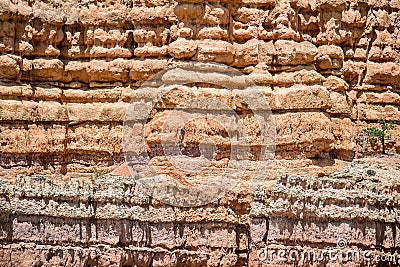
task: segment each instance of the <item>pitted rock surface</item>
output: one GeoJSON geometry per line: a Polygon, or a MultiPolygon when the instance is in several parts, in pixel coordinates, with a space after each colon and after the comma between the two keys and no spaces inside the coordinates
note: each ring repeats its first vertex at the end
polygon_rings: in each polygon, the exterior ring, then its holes
{"type": "MultiPolygon", "coordinates": [[[[0,6],[0,138],[2,146],[0,159],[1,175],[13,179],[16,174],[45,174],[54,176],[93,172],[93,167],[106,172],[123,162],[121,147],[122,122],[126,108],[137,88],[153,74],[180,61],[219,62],[239,69],[262,88],[276,117],[277,137],[277,159],[301,159],[326,157],[348,161],[362,154],[356,140],[362,141],[363,128],[375,126],[378,119],[400,120],[398,91],[400,74],[399,4],[397,0],[373,1],[269,1],[249,0],[227,1],[155,1],[142,0],[89,2],[77,0],[59,1],[19,1],[2,0],[0,6]]],[[[221,92],[211,84],[180,88],[181,94],[202,91],[209,97],[223,99],[245,112],[233,95],[221,96],[221,92]]],[[[399,130],[392,130],[388,150],[399,152],[399,130]]],[[[155,112],[164,112],[180,102],[179,94],[170,97],[172,105],[158,105],[155,112]]],[[[364,142],[364,153],[379,152],[379,146],[364,142]]]]}
{"type": "MultiPolygon", "coordinates": [[[[0,0],[0,266],[263,266],[256,256],[259,248],[289,248],[295,245],[323,250],[335,247],[337,238],[345,238],[354,249],[376,253],[399,252],[398,202],[398,159],[393,157],[375,161],[361,159],[342,171],[332,174],[355,158],[379,152],[379,144],[371,144],[364,139],[363,130],[368,127],[379,127],[378,120],[400,120],[400,2],[396,0],[219,0],[114,0],[94,1],[72,0],[60,1],[0,0]],[[126,168],[122,150],[122,133],[125,111],[140,86],[155,73],[188,61],[222,63],[239,70],[256,83],[270,104],[276,128],[276,159],[263,189],[251,195],[245,181],[216,203],[196,208],[174,208],[155,201],[139,191],[126,168]],[[285,173],[289,174],[272,188],[276,179],[285,173]],[[369,176],[368,170],[376,171],[375,176],[369,176]],[[105,174],[114,171],[117,175],[105,174]]],[[[149,118],[149,133],[156,133],[161,118],[182,101],[194,95],[218,99],[234,110],[247,125],[254,125],[247,106],[235,95],[211,83],[183,85],[155,105],[153,116],[149,118]]],[[[400,153],[400,127],[391,131],[387,149],[392,153],[400,153]]],[[[152,153],[157,151],[159,140],[157,134],[149,134],[146,140],[152,153]]],[[[188,143],[196,143],[196,129],[190,129],[184,140],[188,143]]],[[[257,129],[250,129],[249,134],[253,147],[257,147],[257,129]]],[[[227,146],[223,131],[216,131],[214,138],[227,146]]],[[[153,92],[149,90],[142,100],[151,99],[153,92]]],[[[163,158],[153,158],[163,167],[163,158]]],[[[339,266],[355,266],[352,261],[339,266]]]]}

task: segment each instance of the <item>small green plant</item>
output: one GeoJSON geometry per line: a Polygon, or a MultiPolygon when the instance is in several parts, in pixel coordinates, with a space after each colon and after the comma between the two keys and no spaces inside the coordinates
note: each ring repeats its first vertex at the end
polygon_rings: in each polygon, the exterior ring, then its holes
{"type": "Polygon", "coordinates": [[[382,154],[386,154],[385,147],[385,140],[390,139],[390,135],[386,133],[388,132],[387,131],[396,127],[397,125],[397,121],[387,122],[383,120],[378,121],[381,125],[381,129],[379,129],[374,127],[365,129],[364,131],[368,137],[369,141],[373,143],[377,142],[378,140],[381,142],[382,154]]]}

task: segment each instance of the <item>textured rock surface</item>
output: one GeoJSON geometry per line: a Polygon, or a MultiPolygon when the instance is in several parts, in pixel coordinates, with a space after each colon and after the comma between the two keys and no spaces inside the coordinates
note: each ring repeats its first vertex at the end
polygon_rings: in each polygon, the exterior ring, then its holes
{"type": "MultiPolygon", "coordinates": [[[[59,182],[39,176],[35,177],[18,176],[14,185],[0,179],[0,266],[206,266],[279,266],[294,266],[291,262],[287,263],[276,260],[273,264],[259,256],[260,249],[271,251],[297,249],[300,253],[304,250],[313,250],[319,253],[323,250],[335,249],[339,238],[346,240],[349,249],[362,253],[366,251],[371,253],[371,262],[361,265],[356,260],[345,262],[346,266],[377,266],[375,255],[397,255],[395,250],[399,245],[399,171],[400,158],[386,157],[359,160],[330,176],[316,177],[291,175],[282,177],[272,189],[268,186],[259,189],[252,196],[243,184],[218,201],[203,207],[191,208],[178,208],[159,203],[142,192],[135,182],[124,177],[107,175],[96,177],[90,183],[74,180],[67,182],[59,182]]],[[[298,266],[317,266],[306,262],[300,262],[298,266]]],[[[327,264],[326,260],[317,263],[327,264]]]]}
{"type": "MultiPolygon", "coordinates": [[[[398,95],[400,68],[399,17],[400,7],[397,0],[381,1],[260,1],[256,0],[236,1],[105,1],[94,3],[77,0],[60,1],[15,1],[3,0],[0,4],[0,125],[1,155],[0,159],[1,175],[13,177],[17,173],[36,174],[57,174],[93,172],[92,165],[106,171],[114,164],[122,162],[121,143],[121,126],[125,109],[136,89],[154,73],[180,60],[190,60],[220,62],[238,68],[265,89],[273,112],[277,114],[277,130],[283,133],[278,139],[277,147],[278,157],[284,159],[323,157],[351,160],[360,148],[355,144],[362,130],[380,119],[400,120],[398,95]],[[311,124],[320,122],[321,116],[328,127],[312,129],[306,136],[301,132],[311,124]],[[286,129],[289,125],[296,126],[290,130],[286,129]]],[[[400,152],[399,141],[389,144],[389,150],[400,152]]],[[[217,97],[219,91],[210,88],[207,97],[217,97]]],[[[392,132],[393,141],[399,140],[399,130],[392,132]]],[[[379,149],[375,146],[366,148],[368,153],[379,149]]],[[[161,106],[159,111],[170,108],[161,106]]]]}
{"type": "Polygon", "coordinates": [[[153,200],[144,194],[134,182],[124,177],[110,176],[99,177],[91,183],[85,183],[78,180],[67,182],[56,182],[41,176],[35,177],[18,176],[13,187],[2,179],[0,190],[0,231],[0,266],[176,266],[240,266],[245,263],[247,255],[246,237],[247,231],[244,222],[248,220],[249,196],[242,195],[240,200],[231,195],[215,203],[199,208],[179,208],[168,206],[153,200]]]}
{"type": "Polygon", "coordinates": [[[329,176],[319,177],[282,176],[271,192],[261,191],[255,194],[251,209],[251,241],[250,266],[396,266],[400,259],[397,249],[399,245],[399,230],[400,225],[398,221],[400,161],[399,157],[383,157],[377,158],[356,160],[352,164],[329,176]],[[307,253],[304,261],[301,256],[303,252],[314,252],[317,260],[310,262],[307,253]],[[359,256],[352,259],[349,255],[339,257],[340,253],[354,253],[359,256]],[[344,241],[344,246],[338,247],[338,240],[344,241]],[[332,251],[334,256],[329,258],[328,251],[332,251]],[[297,259],[295,253],[300,254],[297,259]]]}
{"type": "MultiPolygon", "coordinates": [[[[148,198],[126,177],[112,177],[89,180],[122,165],[118,172],[129,175],[123,165],[122,140],[123,122],[126,109],[133,97],[152,98],[152,89],[147,95],[136,96],[137,90],[154,73],[184,61],[219,62],[240,70],[258,85],[270,104],[277,130],[276,159],[267,180],[272,180],[284,173],[310,174],[314,177],[322,177],[338,169],[344,160],[379,151],[379,146],[367,143],[362,130],[377,125],[379,119],[400,120],[400,2],[396,0],[371,1],[341,0],[210,0],[119,0],[89,1],[77,0],[55,1],[0,0],[0,176],[2,180],[0,187],[0,266],[241,266],[247,264],[247,253],[251,251],[250,266],[266,264],[257,260],[257,249],[264,247],[291,247],[301,238],[303,247],[328,248],[334,247],[339,229],[357,250],[387,252],[399,249],[398,202],[398,183],[392,179],[397,167],[389,166],[391,173],[378,173],[376,178],[365,176],[365,169],[361,164],[328,178],[293,178],[294,183],[278,183],[271,195],[267,189],[256,196],[253,204],[246,186],[236,189],[220,201],[201,208],[183,209],[169,207],[148,198]],[[362,152],[356,140],[363,142],[362,152]],[[38,173],[48,178],[35,178],[38,173]]],[[[151,154],[158,149],[157,129],[163,116],[182,101],[196,95],[218,99],[237,112],[248,126],[254,124],[247,107],[237,95],[207,83],[181,87],[158,102],[148,124],[150,134],[146,136],[151,154]]],[[[400,128],[390,131],[392,139],[387,146],[388,151],[400,153],[400,128]]],[[[215,131],[213,138],[226,148],[228,143],[223,131],[215,131]]],[[[252,145],[257,148],[258,131],[250,127],[252,145]]],[[[184,140],[198,145],[197,136],[188,134],[184,140]]],[[[224,149],[219,155],[225,161],[224,149]]]]}

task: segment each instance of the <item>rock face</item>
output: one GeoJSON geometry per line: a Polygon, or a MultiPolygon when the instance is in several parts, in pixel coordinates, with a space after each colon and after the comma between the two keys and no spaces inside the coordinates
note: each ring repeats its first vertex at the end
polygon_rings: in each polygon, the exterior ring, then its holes
{"type": "MultiPolygon", "coordinates": [[[[380,263],[388,264],[394,260],[378,260],[377,256],[400,256],[395,253],[400,241],[399,208],[399,171],[400,158],[384,158],[359,160],[332,175],[323,177],[283,176],[272,189],[258,189],[252,196],[243,187],[227,195],[215,203],[195,208],[181,208],[165,205],[145,195],[134,181],[118,176],[102,176],[89,183],[79,181],[59,182],[39,176],[35,177],[18,176],[14,185],[0,179],[0,266],[293,266],[293,261],[284,261],[279,259],[290,257],[294,250],[301,256],[304,251],[312,251],[318,257],[313,263],[328,264],[330,259],[327,255],[320,259],[322,253],[330,250],[334,251],[335,262],[341,266],[376,266],[380,263]],[[339,260],[337,242],[342,239],[341,252],[359,253],[359,258],[350,259],[345,256],[339,260]],[[278,256],[278,251],[285,251],[285,255],[278,256]],[[268,253],[268,258],[260,252],[268,253]]],[[[317,266],[299,257],[298,266],[317,266]]]]}
{"type": "MultiPolygon", "coordinates": [[[[87,177],[97,177],[123,163],[122,134],[126,109],[133,98],[151,100],[155,91],[150,89],[139,96],[138,88],[157,72],[188,61],[221,63],[240,71],[256,84],[269,103],[276,129],[276,164],[282,167],[299,165],[323,177],[322,165],[333,166],[339,160],[351,160],[361,155],[379,151],[379,146],[366,142],[363,130],[369,127],[379,127],[378,120],[400,120],[400,0],[367,1],[345,0],[115,0],[93,1],[72,0],[60,1],[0,0],[0,176],[2,180],[0,214],[0,266],[235,266],[269,264],[257,260],[259,248],[290,247],[300,238],[306,248],[332,248],[337,239],[336,230],[348,233],[344,238],[360,251],[391,251],[399,248],[397,218],[397,199],[391,199],[389,191],[398,194],[398,185],[388,173],[386,182],[365,175],[362,166],[347,175],[344,171],[332,177],[306,179],[292,177],[296,182],[280,182],[271,195],[267,189],[252,199],[248,189],[238,188],[218,202],[199,208],[173,208],[146,197],[130,179],[108,176],[90,181],[87,177]],[[380,198],[374,188],[379,188],[385,194],[380,198]],[[360,234],[355,237],[349,233],[353,230],[360,234]]],[[[154,156],[161,151],[159,127],[168,112],[192,96],[200,96],[219,100],[235,112],[251,132],[250,139],[253,163],[258,157],[260,136],[250,110],[238,95],[207,82],[181,86],[156,104],[146,124],[147,151],[154,156]]],[[[201,132],[193,124],[182,138],[189,154],[193,146],[202,144],[197,135],[213,133],[212,140],[220,146],[217,151],[220,163],[228,157],[230,144],[225,130],[214,128],[210,121],[203,121],[211,130],[201,132]]],[[[390,132],[387,151],[400,153],[400,126],[390,132]]],[[[160,169],[169,169],[159,157],[156,161],[160,169]]],[[[170,85],[181,76],[164,78],[170,85]]]]}
{"type": "Polygon", "coordinates": [[[1,179],[0,212],[1,231],[0,244],[0,266],[155,266],[234,266],[246,261],[246,228],[239,224],[247,215],[244,211],[249,203],[240,204],[232,196],[219,203],[195,209],[189,208],[175,208],[155,201],[145,195],[135,183],[123,177],[114,177],[106,176],[98,179],[93,183],[85,183],[78,181],[58,182],[42,177],[32,177],[18,176],[13,188],[1,179]]]}
{"type": "MultiPolygon", "coordinates": [[[[2,176],[23,172],[27,174],[58,174],[92,172],[92,166],[105,170],[115,163],[122,162],[121,143],[121,127],[126,107],[138,87],[153,74],[180,60],[206,61],[223,63],[239,69],[267,91],[272,111],[276,113],[277,141],[277,159],[312,158],[327,155],[331,158],[351,160],[360,148],[355,142],[361,138],[363,128],[373,126],[378,119],[400,120],[398,95],[400,71],[399,4],[397,0],[360,2],[354,1],[179,1],[104,1],[96,4],[78,0],[60,1],[6,1],[0,4],[0,139],[2,145],[0,163],[2,176]],[[322,121],[324,126],[304,132],[322,121]]],[[[389,149],[399,152],[399,130],[393,131],[389,149]]],[[[366,143],[363,148],[367,152],[377,151],[378,147],[366,143]]],[[[218,90],[211,90],[209,95],[216,96],[218,90]]]]}
{"type": "Polygon", "coordinates": [[[269,195],[262,191],[255,195],[251,210],[251,247],[250,266],[332,266],[362,266],[394,266],[399,263],[399,255],[395,248],[399,245],[399,229],[400,225],[398,221],[399,197],[399,168],[400,158],[385,158],[356,160],[350,165],[332,175],[318,178],[293,176],[282,176],[269,195]]]}

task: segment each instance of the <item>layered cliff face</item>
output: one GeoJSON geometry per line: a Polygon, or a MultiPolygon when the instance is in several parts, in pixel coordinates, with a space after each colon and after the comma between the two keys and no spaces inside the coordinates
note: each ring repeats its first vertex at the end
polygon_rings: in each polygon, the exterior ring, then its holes
{"type": "Polygon", "coordinates": [[[400,158],[387,157],[355,160],[352,164],[333,174],[322,178],[291,176],[283,175],[270,194],[261,194],[255,195],[251,210],[251,245],[250,266],[398,266],[400,262],[400,257],[398,249],[400,240],[398,216],[399,200],[399,170],[400,158]]]}
{"type": "MultiPolygon", "coordinates": [[[[270,266],[268,262],[259,258],[259,250],[289,250],[301,240],[303,248],[321,249],[334,247],[338,238],[345,238],[357,251],[388,252],[399,248],[398,203],[398,185],[393,174],[398,173],[398,159],[394,164],[369,166],[377,162],[367,162],[329,177],[335,171],[362,153],[377,153],[380,144],[369,144],[362,131],[368,127],[379,127],[378,120],[400,120],[400,2],[396,0],[365,1],[329,0],[234,0],[208,1],[196,0],[14,1],[0,0],[0,215],[0,266],[243,266],[270,266]],[[122,148],[124,115],[132,99],[151,100],[153,91],[138,92],[139,88],[155,73],[188,61],[221,63],[238,70],[257,85],[270,105],[276,130],[276,156],[266,180],[273,180],[283,173],[309,175],[315,178],[283,177],[271,193],[274,181],[266,181],[263,187],[252,195],[246,180],[219,201],[198,208],[177,208],[160,203],[140,191],[125,167],[122,148]],[[365,173],[370,169],[376,170],[378,178],[365,173]],[[113,169],[115,175],[103,175],[113,169]],[[361,212],[368,212],[367,219],[361,212]]],[[[237,113],[249,131],[253,162],[257,162],[260,136],[251,110],[237,95],[210,82],[182,85],[155,104],[146,124],[147,153],[160,156],[160,126],[174,107],[195,95],[221,101],[237,113]]],[[[199,137],[209,137],[217,144],[218,168],[228,159],[230,142],[227,132],[206,120],[188,124],[181,141],[191,157],[199,151],[191,149],[201,144],[199,137]]],[[[388,144],[388,151],[400,153],[400,129],[393,129],[388,144]]],[[[161,156],[157,162],[161,169],[171,172],[170,166],[161,156]]]]}
{"type": "Polygon", "coordinates": [[[298,176],[282,176],[273,189],[261,188],[252,195],[243,189],[227,194],[217,202],[200,207],[182,208],[166,205],[147,196],[132,179],[118,176],[103,176],[90,183],[79,181],[59,182],[39,176],[35,177],[18,176],[14,186],[2,180],[0,187],[0,266],[123,266],[294,266],[395,266],[400,259],[398,248],[400,244],[399,207],[399,172],[400,158],[387,157],[375,159],[362,159],[329,176],[322,177],[298,176]]]}
{"type": "MultiPolygon", "coordinates": [[[[93,172],[93,166],[100,169],[122,162],[121,143],[121,127],[126,107],[138,87],[154,73],[179,60],[209,61],[223,63],[239,69],[264,89],[274,115],[277,132],[277,158],[287,159],[324,157],[351,160],[359,149],[355,141],[362,138],[362,130],[380,119],[400,120],[398,107],[400,100],[398,93],[400,72],[399,13],[400,5],[398,1],[244,1],[237,1],[51,1],[1,1],[0,57],[1,99],[1,164],[3,176],[20,172],[35,174],[93,172]]],[[[399,152],[399,131],[393,131],[390,150],[399,152]]],[[[365,142],[365,150],[377,149],[365,142]]],[[[211,87],[209,95],[219,94],[211,87]]]]}

